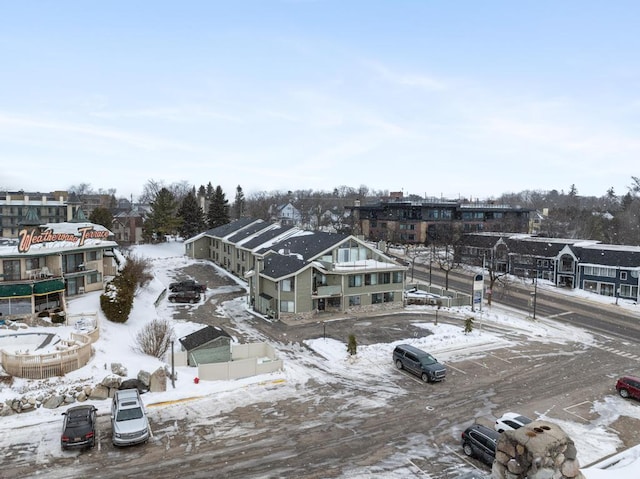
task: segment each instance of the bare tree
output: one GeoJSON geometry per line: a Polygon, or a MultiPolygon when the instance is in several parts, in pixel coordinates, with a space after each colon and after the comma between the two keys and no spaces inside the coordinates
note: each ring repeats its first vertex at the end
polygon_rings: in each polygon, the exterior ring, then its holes
{"type": "Polygon", "coordinates": [[[144,326],[138,333],[136,337],[136,350],[143,353],[157,358],[162,359],[170,347],[174,332],[172,325],[167,319],[155,319],[144,326]]]}

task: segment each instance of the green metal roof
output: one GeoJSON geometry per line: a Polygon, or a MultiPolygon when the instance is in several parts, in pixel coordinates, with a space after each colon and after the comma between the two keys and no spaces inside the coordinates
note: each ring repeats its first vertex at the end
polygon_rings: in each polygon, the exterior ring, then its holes
{"type": "Polygon", "coordinates": [[[59,292],[65,290],[65,285],[63,281],[59,279],[53,279],[55,280],[44,281],[38,282],[34,284],[33,291],[33,295],[42,295],[54,292],[59,292]]]}
{"type": "Polygon", "coordinates": [[[0,298],[7,298],[30,297],[32,294],[32,284],[16,284],[0,285],[0,298]]]}

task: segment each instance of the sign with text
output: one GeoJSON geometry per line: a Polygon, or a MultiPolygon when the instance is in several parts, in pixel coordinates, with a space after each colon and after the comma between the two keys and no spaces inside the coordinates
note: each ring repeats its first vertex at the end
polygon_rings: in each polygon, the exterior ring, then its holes
{"type": "Polygon", "coordinates": [[[483,295],[484,283],[484,278],[482,274],[477,274],[474,276],[473,287],[473,304],[481,304],[483,295]]]}
{"type": "Polygon", "coordinates": [[[39,244],[57,242],[66,242],[77,243],[76,246],[83,246],[87,240],[92,239],[107,240],[110,233],[107,229],[99,231],[94,229],[94,226],[85,226],[78,228],[77,233],[55,233],[52,228],[39,232],[34,229],[30,230],[24,229],[19,232],[19,238],[18,251],[22,253],[26,252],[30,249],[32,245],[39,244]]]}

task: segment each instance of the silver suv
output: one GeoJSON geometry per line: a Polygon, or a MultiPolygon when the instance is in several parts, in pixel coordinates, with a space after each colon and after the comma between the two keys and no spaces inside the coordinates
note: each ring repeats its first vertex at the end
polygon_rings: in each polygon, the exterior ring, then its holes
{"type": "Polygon", "coordinates": [[[113,399],[111,413],[112,435],[112,441],[115,446],[127,446],[147,442],[150,436],[149,424],[145,412],[144,407],[137,389],[125,389],[117,391],[113,399]]]}

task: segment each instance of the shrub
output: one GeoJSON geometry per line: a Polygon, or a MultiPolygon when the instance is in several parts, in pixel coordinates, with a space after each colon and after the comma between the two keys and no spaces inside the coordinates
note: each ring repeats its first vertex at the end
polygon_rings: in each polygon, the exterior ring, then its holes
{"type": "Polygon", "coordinates": [[[143,353],[150,355],[159,359],[162,359],[169,348],[171,344],[171,340],[174,335],[174,331],[171,323],[167,320],[156,319],[144,326],[138,333],[136,337],[136,350],[143,353]]]}
{"type": "Polygon", "coordinates": [[[347,352],[352,356],[356,355],[357,353],[357,343],[356,338],[354,334],[350,334],[348,339],[347,352]]]}
{"type": "Polygon", "coordinates": [[[464,332],[465,334],[469,333],[473,331],[474,323],[474,318],[472,317],[468,317],[465,319],[464,332]]]}
{"type": "Polygon", "coordinates": [[[134,295],[136,285],[129,279],[120,273],[110,282],[106,286],[105,291],[100,297],[100,306],[107,319],[113,322],[122,323],[126,322],[132,309],[134,295]]]}
{"type": "Polygon", "coordinates": [[[141,287],[145,286],[148,282],[152,280],[153,276],[150,272],[151,265],[148,259],[134,256],[129,256],[125,265],[121,272],[125,276],[131,279],[136,284],[141,287]]]}

